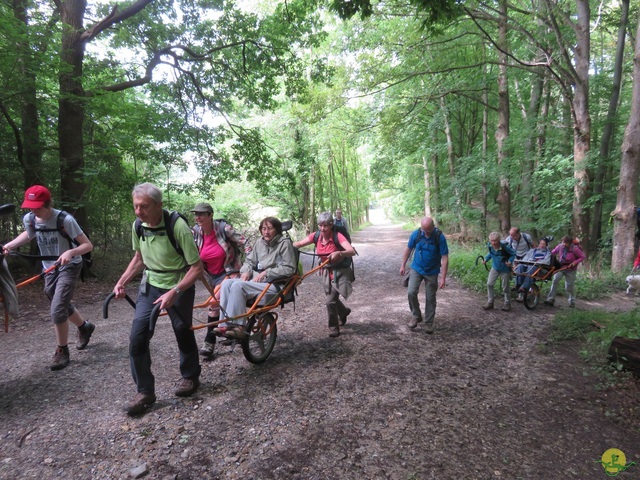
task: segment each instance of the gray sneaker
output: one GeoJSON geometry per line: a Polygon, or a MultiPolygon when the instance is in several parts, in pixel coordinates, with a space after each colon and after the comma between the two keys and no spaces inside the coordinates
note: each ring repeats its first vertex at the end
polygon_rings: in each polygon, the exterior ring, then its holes
{"type": "Polygon", "coordinates": [[[49,368],[54,371],[63,369],[68,366],[70,361],[70,357],[68,347],[57,347],[53,357],[53,360],[49,368]]]}
{"type": "Polygon", "coordinates": [[[510,311],[511,309],[511,304],[507,302],[505,302],[502,307],[501,310],[504,311],[510,311]]]}
{"type": "Polygon", "coordinates": [[[205,340],[202,347],[199,352],[202,357],[208,360],[212,358],[214,354],[215,343],[212,343],[205,340]]]}

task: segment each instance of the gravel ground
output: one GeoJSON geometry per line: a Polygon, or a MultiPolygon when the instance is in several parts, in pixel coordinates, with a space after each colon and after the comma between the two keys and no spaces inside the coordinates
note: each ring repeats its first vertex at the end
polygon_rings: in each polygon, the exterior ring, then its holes
{"type": "MultiPolygon", "coordinates": [[[[319,278],[309,277],[300,287],[295,309],[290,305],[280,312],[276,349],[262,366],[247,363],[240,348],[220,347],[214,361],[203,363],[202,386],[192,398],[177,398],[171,393],[179,378],[177,349],[170,326],[161,318],[152,345],[153,368],[156,378],[158,401],[146,415],[133,419],[124,414],[121,406],[135,394],[128,363],[128,334],[133,311],[124,301],[112,302],[109,319],[102,319],[101,301],[113,287],[93,281],[80,286],[77,296],[81,312],[98,325],[88,349],[79,352],[71,345],[71,366],[53,373],[48,368],[55,346],[53,332],[37,285],[21,291],[22,315],[12,321],[9,333],[0,333],[1,380],[0,385],[0,478],[124,479],[129,478],[174,479],[595,479],[608,477],[599,462],[606,449],[617,448],[626,453],[627,463],[640,460],[636,385],[632,383],[626,389],[598,390],[572,345],[550,348],[545,341],[554,309],[542,306],[530,312],[518,303],[510,313],[480,310],[484,296],[461,289],[453,280],[439,293],[435,335],[426,335],[422,324],[413,332],[405,326],[410,317],[404,290],[397,272],[408,233],[395,226],[380,223],[354,235],[357,280],[348,305],[353,311],[339,339],[329,338],[319,278]]],[[[631,308],[635,301],[622,295],[601,305],[578,301],[578,309],[601,307],[631,308]]],[[[619,478],[639,478],[640,466],[633,466],[619,478]]],[[[199,344],[204,331],[197,332],[199,344]]]]}

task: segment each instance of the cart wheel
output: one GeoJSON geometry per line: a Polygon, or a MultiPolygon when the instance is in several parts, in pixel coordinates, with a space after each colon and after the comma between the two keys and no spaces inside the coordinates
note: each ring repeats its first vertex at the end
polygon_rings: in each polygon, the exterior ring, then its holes
{"type": "Polygon", "coordinates": [[[531,310],[535,309],[539,302],[540,296],[540,289],[538,285],[534,284],[528,290],[524,292],[524,304],[527,309],[531,310]]]}
{"type": "Polygon", "coordinates": [[[249,319],[247,329],[249,334],[241,343],[244,355],[247,360],[252,363],[257,364],[264,362],[269,356],[274,348],[277,336],[277,328],[275,316],[271,313],[267,312],[258,318],[254,316],[249,319]]]}

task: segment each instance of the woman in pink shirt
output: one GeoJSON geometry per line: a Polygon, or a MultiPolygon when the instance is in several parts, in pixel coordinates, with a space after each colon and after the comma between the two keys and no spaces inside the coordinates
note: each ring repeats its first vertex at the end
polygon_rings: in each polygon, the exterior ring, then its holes
{"type": "MultiPolygon", "coordinates": [[[[322,277],[326,300],[330,337],[338,337],[340,333],[339,326],[344,325],[351,310],[345,306],[340,299],[341,294],[346,300],[352,291],[351,283],[353,280],[352,271],[347,259],[355,255],[355,251],[347,239],[340,233],[334,236],[333,224],[334,220],[330,212],[323,212],[318,217],[318,225],[320,234],[317,240],[316,251],[322,261],[329,259],[329,265],[320,271],[322,277]],[[335,242],[337,236],[337,245],[335,242]]],[[[294,243],[294,247],[300,248],[314,243],[316,232],[313,232],[306,238],[294,243]]]]}
{"type": "MultiPolygon", "coordinates": [[[[210,286],[214,287],[222,282],[230,272],[238,271],[242,264],[240,256],[245,243],[245,238],[226,222],[213,219],[213,207],[208,203],[200,203],[192,210],[196,218],[196,224],[193,228],[194,238],[203,263],[205,276],[210,286]]],[[[213,327],[208,327],[206,336],[200,354],[204,359],[209,360],[213,358],[216,339],[213,327]]],[[[207,323],[219,321],[219,308],[209,308],[207,323]]]]}
{"type": "Polygon", "coordinates": [[[561,279],[564,277],[565,281],[565,290],[568,295],[568,303],[570,308],[575,307],[575,301],[576,297],[575,288],[575,283],[578,265],[586,258],[579,245],[575,243],[572,237],[567,235],[562,237],[561,243],[552,250],[552,255],[556,255],[563,269],[554,275],[550,291],[544,303],[550,306],[554,306],[557,288],[561,279]]]}

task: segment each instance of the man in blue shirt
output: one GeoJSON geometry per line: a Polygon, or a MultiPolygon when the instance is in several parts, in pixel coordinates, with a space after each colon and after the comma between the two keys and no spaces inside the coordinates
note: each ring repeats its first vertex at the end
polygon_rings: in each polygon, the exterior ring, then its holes
{"type": "Polygon", "coordinates": [[[421,222],[421,227],[412,233],[404,253],[399,275],[404,275],[406,263],[413,250],[414,254],[409,275],[408,294],[408,299],[412,317],[408,324],[409,328],[414,329],[423,319],[418,298],[419,287],[424,279],[425,285],[425,309],[424,316],[426,327],[426,333],[432,334],[436,307],[436,295],[438,288],[446,287],[446,278],[448,267],[448,246],[444,235],[435,225],[432,217],[424,217],[421,222]],[[441,272],[442,276],[438,286],[438,277],[441,272]]]}

